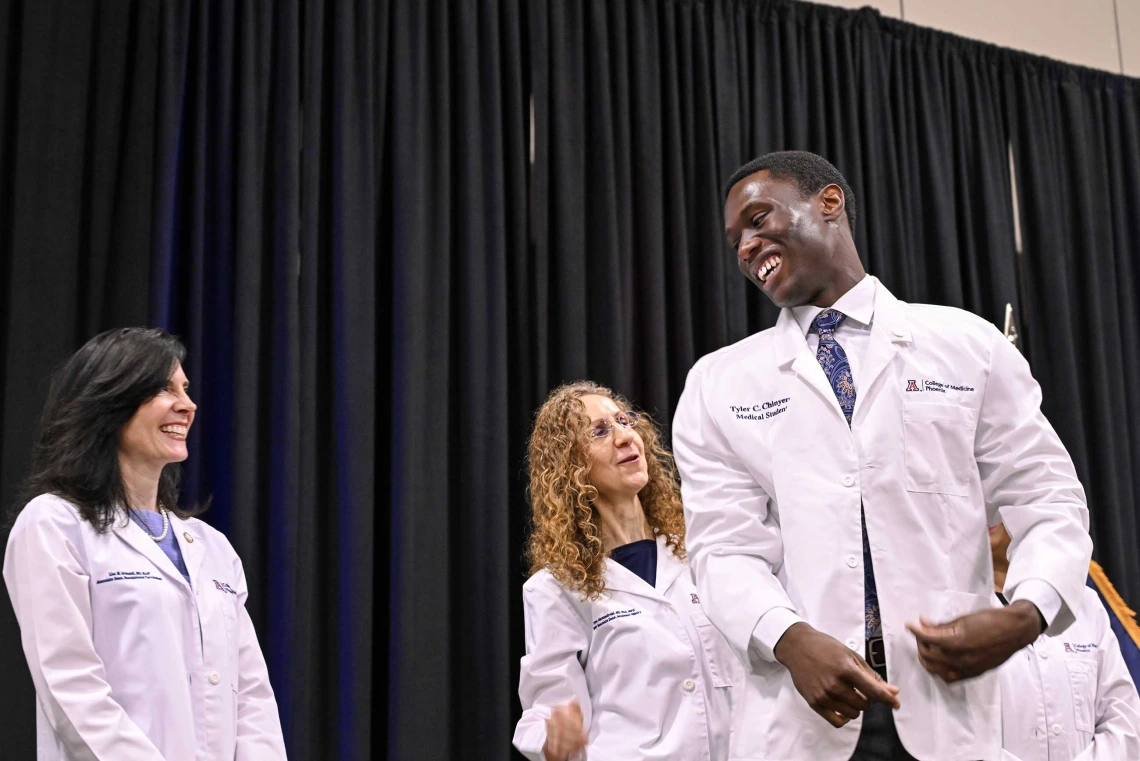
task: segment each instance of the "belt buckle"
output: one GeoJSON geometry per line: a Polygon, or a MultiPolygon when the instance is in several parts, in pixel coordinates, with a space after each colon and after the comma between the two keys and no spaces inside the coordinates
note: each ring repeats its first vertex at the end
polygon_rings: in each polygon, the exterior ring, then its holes
{"type": "Polygon", "coordinates": [[[885,647],[883,637],[872,637],[866,641],[866,650],[867,662],[874,668],[885,668],[886,664],[885,655],[885,647]]]}

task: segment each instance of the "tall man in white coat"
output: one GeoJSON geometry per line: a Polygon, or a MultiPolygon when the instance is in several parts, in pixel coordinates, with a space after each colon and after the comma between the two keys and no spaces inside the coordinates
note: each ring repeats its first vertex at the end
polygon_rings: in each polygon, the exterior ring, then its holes
{"type": "Polygon", "coordinates": [[[853,239],[856,200],[843,176],[824,158],[804,152],[779,152],[748,163],[729,180],[725,204],[726,232],[742,273],[782,310],[775,326],[702,358],[691,370],[673,424],[673,445],[682,480],[690,557],[706,611],[751,673],[736,705],[730,758],[768,761],[975,760],[1001,757],[1000,701],[994,668],[1045,632],[1061,633],[1079,608],[1091,551],[1085,497],[1069,456],[1040,410],[1041,393],[1021,355],[991,324],[960,309],[903,303],[863,270],[853,239]],[[994,608],[987,526],[1001,521],[1013,537],[1005,589],[1010,606],[994,608]]]}

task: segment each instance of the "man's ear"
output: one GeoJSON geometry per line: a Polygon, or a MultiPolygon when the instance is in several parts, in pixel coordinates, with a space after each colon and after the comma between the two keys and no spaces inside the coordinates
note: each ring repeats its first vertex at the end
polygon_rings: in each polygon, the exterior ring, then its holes
{"type": "Polygon", "coordinates": [[[820,212],[827,222],[838,222],[845,212],[845,197],[842,189],[834,183],[826,186],[817,193],[820,212]]]}

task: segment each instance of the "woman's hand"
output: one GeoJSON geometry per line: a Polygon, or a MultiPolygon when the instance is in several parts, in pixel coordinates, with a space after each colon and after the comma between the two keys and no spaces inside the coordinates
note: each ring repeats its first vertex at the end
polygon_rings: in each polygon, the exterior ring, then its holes
{"type": "Polygon", "coordinates": [[[543,748],[543,752],[547,761],[568,761],[576,753],[586,747],[588,739],[583,730],[583,719],[581,709],[577,701],[574,700],[568,703],[554,707],[550,717],[547,721],[547,737],[543,748]]]}

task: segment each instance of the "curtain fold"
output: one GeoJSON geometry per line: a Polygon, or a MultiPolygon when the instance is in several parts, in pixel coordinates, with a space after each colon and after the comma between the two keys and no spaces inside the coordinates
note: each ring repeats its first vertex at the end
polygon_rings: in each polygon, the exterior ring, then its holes
{"type": "Polygon", "coordinates": [[[392,310],[391,551],[388,560],[390,666],[388,758],[502,757],[508,754],[513,723],[510,699],[515,656],[509,611],[519,593],[512,580],[511,488],[517,466],[512,462],[511,423],[520,407],[510,385],[513,332],[530,319],[530,310],[508,313],[510,269],[526,257],[526,87],[522,29],[526,5],[513,0],[469,4],[394,3],[392,99],[391,249],[394,262],[392,310]]]}

